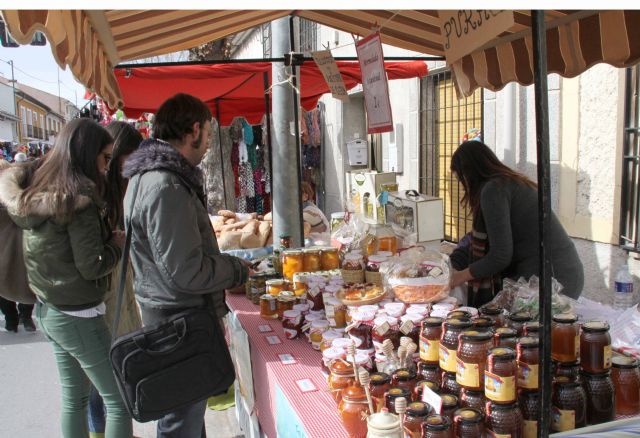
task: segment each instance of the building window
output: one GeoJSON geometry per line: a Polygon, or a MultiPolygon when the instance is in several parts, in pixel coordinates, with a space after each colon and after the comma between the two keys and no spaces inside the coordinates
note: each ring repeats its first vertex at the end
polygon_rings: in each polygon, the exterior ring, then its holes
{"type": "Polygon", "coordinates": [[[317,50],[318,32],[318,23],[302,18],[300,18],[300,35],[299,48],[300,52],[311,52],[317,50]]]}
{"type": "Polygon", "coordinates": [[[263,53],[263,58],[270,58],[272,53],[271,48],[271,27],[270,23],[266,23],[261,26],[262,39],[263,53]]]}
{"type": "Polygon", "coordinates": [[[25,107],[23,106],[21,106],[22,126],[22,136],[25,136],[27,129],[27,111],[25,107]]]}
{"type": "Polygon", "coordinates": [[[421,82],[420,113],[420,168],[419,185],[421,193],[441,198],[444,202],[444,230],[445,240],[456,242],[472,229],[472,219],[470,213],[459,203],[464,195],[464,189],[450,170],[451,157],[462,141],[464,134],[473,128],[482,129],[483,117],[483,98],[482,89],[477,89],[471,96],[458,100],[450,71],[444,71],[424,77],[421,82]]]}
{"type": "Polygon", "coordinates": [[[640,65],[626,69],[623,144],[622,187],[621,204],[620,237],[620,245],[625,249],[636,252],[640,252],[640,167],[640,103],[639,99],[640,83],[640,65]]]}

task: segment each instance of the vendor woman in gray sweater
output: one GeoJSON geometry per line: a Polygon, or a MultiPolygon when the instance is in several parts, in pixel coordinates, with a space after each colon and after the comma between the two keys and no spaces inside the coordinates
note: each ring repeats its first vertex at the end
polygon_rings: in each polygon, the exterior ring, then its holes
{"type": "MultiPolygon", "coordinates": [[[[488,146],[481,142],[473,140],[462,143],[452,157],[451,170],[466,190],[461,203],[470,209],[473,216],[473,231],[463,239],[450,258],[454,269],[451,279],[451,288],[469,282],[469,305],[478,307],[491,300],[497,291],[501,290],[502,278],[509,277],[515,279],[539,274],[538,202],[536,185],[525,176],[502,164],[488,146]]],[[[581,294],[584,281],[583,267],[573,243],[552,211],[550,222],[548,256],[550,260],[552,276],[561,282],[563,294],[576,298],[581,294]]]]}

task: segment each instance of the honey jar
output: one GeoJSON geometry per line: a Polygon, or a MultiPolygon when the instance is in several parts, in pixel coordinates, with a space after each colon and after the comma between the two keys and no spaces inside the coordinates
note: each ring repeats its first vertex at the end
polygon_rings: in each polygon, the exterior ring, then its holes
{"type": "Polygon", "coordinates": [[[497,404],[503,403],[508,404],[512,403],[516,401],[516,383],[517,373],[516,354],[515,350],[504,347],[497,347],[489,350],[488,356],[485,368],[485,395],[487,399],[497,404]]]}
{"type": "Polygon", "coordinates": [[[391,386],[391,378],[388,374],[380,372],[370,374],[370,383],[369,385],[371,398],[375,400],[375,404],[378,412],[384,407],[384,396],[387,391],[391,386]]]}
{"type": "Polygon", "coordinates": [[[551,421],[551,427],[554,432],[562,432],[586,426],[586,395],[584,390],[579,383],[564,376],[555,377],[553,385],[551,421]]]}
{"type": "Polygon", "coordinates": [[[405,398],[405,400],[410,401],[411,399],[411,394],[407,388],[391,386],[385,394],[385,406],[388,411],[393,414],[397,414],[395,407],[395,400],[401,397],[405,398]]]}
{"type": "Polygon", "coordinates": [[[486,431],[489,436],[496,436],[500,437],[507,436],[514,437],[521,436],[521,432],[523,427],[523,418],[518,404],[514,402],[509,404],[499,404],[491,402],[487,406],[487,418],[486,422],[487,429],[486,431]]]}
{"type": "Polygon", "coordinates": [[[519,390],[518,395],[518,402],[523,418],[522,438],[537,438],[539,410],[539,405],[540,393],[537,391],[519,390]]]}
{"type": "Polygon", "coordinates": [[[471,408],[462,408],[455,411],[454,416],[454,434],[456,438],[475,438],[484,436],[484,417],[481,412],[471,408]]]}
{"type": "Polygon", "coordinates": [[[524,324],[523,333],[524,336],[535,336],[533,337],[539,336],[540,327],[540,323],[537,321],[531,321],[524,324]]]}
{"type": "Polygon", "coordinates": [[[552,330],[551,336],[552,344],[552,359],[558,362],[574,362],[580,359],[580,329],[577,320],[577,315],[566,313],[554,315],[551,328],[552,330]]]}
{"type": "Polygon", "coordinates": [[[422,320],[419,347],[419,352],[421,361],[431,364],[439,364],[440,339],[442,335],[443,319],[435,317],[429,317],[422,320]]]}
{"type": "Polygon", "coordinates": [[[419,378],[437,383],[439,387],[441,384],[441,371],[437,363],[436,364],[428,363],[423,361],[419,361],[417,365],[417,373],[419,378]]]}
{"type": "Polygon", "coordinates": [[[273,279],[267,280],[265,282],[266,293],[267,293],[275,297],[277,297],[281,292],[286,290],[290,290],[289,282],[283,279],[273,279]]]}
{"type": "Polygon", "coordinates": [[[321,249],[321,268],[323,271],[339,269],[340,265],[339,252],[337,248],[329,247],[325,247],[321,249]]]}
{"type": "Polygon", "coordinates": [[[322,337],[325,332],[329,329],[329,322],[323,319],[319,319],[312,322],[309,333],[309,340],[314,350],[320,350],[320,345],[322,341],[322,337]]]}
{"type": "Polygon", "coordinates": [[[451,422],[453,425],[454,413],[459,407],[458,397],[454,395],[450,394],[442,394],[441,396],[442,404],[441,415],[446,416],[451,422]]]}
{"type": "Polygon", "coordinates": [[[451,419],[443,415],[434,414],[427,417],[422,424],[422,438],[453,438],[453,431],[451,427],[451,419]]]}
{"type": "Polygon", "coordinates": [[[512,313],[508,316],[507,321],[507,325],[517,331],[517,336],[519,337],[523,336],[523,329],[526,322],[532,321],[531,314],[527,311],[520,311],[512,313]]]}
{"type": "Polygon", "coordinates": [[[460,394],[460,390],[461,388],[457,381],[455,372],[449,372],[443,371],[441,381],[441,391],[442,393],[455,395],[457,398],[460,394]]]}
{"type": "Polygon", "coordinates": [[[404,419],[405,438],[421,438],[422,434],[422,424],[433,411],[430,405],[420,401],[415,401],[407,405],[406,413],[404,419]]]}
{"type": "Polygon", "coordinates": [[[579,381],[581,378],[581,367],[579,361],[573,362],[568,362],[564,363],[560,362],[552,361],[552,368],[553,376],[566,376],[574,380],[579,381]]]}
{"type": "Polygon", "coordinates": [[[289,249],[282,252],[283,262],[283,276],[291,282],[295,273],[300,272],[304,272],[304,256],[302,251],[298,249],[289,249]]]}
{"type": "Polygon", "coordinates": [[[343,349],[339,348],[327,348],[322,351],[322,357],[321,366],[323,371],[330,374],[330,366],[333,361],[341,359],[346,361],[346,353],[343,349]]]}
{"type": "MultiPolygon", "coordinates": [[[[406,388],[412,396],[417,382],[417,375],[415,371],[405,368],[395,370],[392,376],[392,386],[397,387],[406,388]]],[[[412,400],[409,397],[408,401],[412,400]]]]}
{"type": "Polygon", "coordinates": [[[611,347],[611,338],[609,334],[609,325],[605,322],[591,321],[585,323],[582,328],[582,333],[580,336],[580,362],[583,369],[589,373],[602,373],[608,371],[611,367],[612,352],[611,347]]]}
{"type": "Polygon", "coordinates": [[[260,301],[260,317],[267,319],[278,319],[277,308],[277,299],[274,295],[266,294],[261,296],[260,301]]]}
{"type": "Polygon", "coordinates": [[[455,373],[457,370],[457,352],[459,340],[459,336],[463,331],[468,329],[472,326],[472,322],[468,319],[457,319],[449,319],[444,322],[444,329],[441,338],[439,348],[439,361],[440,367],[443,371],[455,373]]]}
{"type": "Polygon", "coordinates": [[[440,392],[440,386],[437,382],[426,380],[419,380],[415,385],[413,392],[413,399],[417,401],[421,401],[423,396],[424,388],[427,387],[432,391],[437,394],[440,392]]]}
{"type": "Polygon", "coordinates": [[[615,356],[612,360],[611,378],[615,389],[615,403],[617,415],[636,415],[640,413],[640,371],[638,367],[638,361],[632,357],[624,356],[615,356]]]}
{"type": "Polygon", "coordinates": [[[472,330],[468,330],[460,334],[460,339],[457,351],[457,373],[456,378],[459,385],[467,389],[478,391],[484,390],[484,373],[487,356],[489,350],[493,345],[491,332],[480,332],[472,330]]]}
{"type": "Polygon", "coordinates": [[[587,424],[592,425],[613,421],[615,418],[615,398],[614,387],[609,370],[602,373],[583,373],[583,384],[586,395],[587,416],[586,414],[587,424]]]}
{"type": "Polygon", "coordinates": [[[509,327],[501,327],[496,329],[494,336],[494,347],[506,347],[514,349],[516,348],[517,340],[518,338],[517,331],[509,327]]]}
{"type": "Polygon", "coordinates": [[[460,393],[460,406],[464,408],[473,408],[485,414],[485,405],[487,401],[483,391],[477,391],[461,388],[460,393]]]}
{"type": "Polygon", "coordinates": [[[499,307],[494,304],[487,304],[483,306],[479,309],[480,315],[490,318],[494,321],[494,327],[497,328],[504,326],[504,321],[503,308],[499,307]]]}
{"type": "Polygon", "coordinates": [[[479,317],[472,320],[473,324],[473,329],[477,331],[484,332],[490,332],[493,334],[495,328],[494,326],[494,322],[491,318],[485,317],[479,317]]]}
{"type": "Polygon", "coordinates": [[[518,342],[516,351],[518,368],[518,387],[523,389],[534,390],[538,390],[539,358],[539,339],[532,337],[522,337],[518,342]]]}

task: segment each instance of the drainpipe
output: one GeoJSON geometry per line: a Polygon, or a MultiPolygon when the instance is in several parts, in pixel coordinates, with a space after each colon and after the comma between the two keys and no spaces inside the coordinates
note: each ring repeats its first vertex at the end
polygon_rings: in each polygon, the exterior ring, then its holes
{"type": "MultiPolygon", "coordinates": [[[[303,235],[301,198],[299,182],[301,177],[300,173],[299,152],[297,145],[294,108],[295,102],[291,82],[279,83],[288,80],[291,68],[285,67],[283,62],[272,62],[272,85],[272,103],[272,109],[273,137],[272,141],[273,199],[273,225],[274,245],[277,246],[280,235],[287,235],[291,237],[293,247],[303,246],[303,235]]],[[[271,22],[272,34],[272,56],[279,58],[292,51],[290,41],[289,17],[284,17],[271,22]]]]}

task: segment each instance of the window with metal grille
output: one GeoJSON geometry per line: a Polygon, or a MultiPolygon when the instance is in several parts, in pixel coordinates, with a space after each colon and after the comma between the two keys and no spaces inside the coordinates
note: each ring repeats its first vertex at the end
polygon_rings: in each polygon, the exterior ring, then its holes
{"type": "Polygon", "coordinates": [[[262,39],[263,53],[263,58],[271,58],[271,23],[266,23],[261,26],[262,39]]]}
{"type": "Polygon", "coordinates": [[[620,245],[625,249],[636,252],[640,252],[639,224],[640,218],[640,104],[639,100],[640,82],[640,65],[626,69],[625,103],[624,116],[623,150],[622,185],[620,232],[620,245]]]}
{"type": "Polygon", "coordinates": [[[483,130],[483,89],[476,90],[471,96],[458,100],[450,71],[442,71],[428,75],[421,81],[420,119],[420,169],[419,184],[421,193],[441,198],[444,202],[444,228],[445,240],[457,243],[472,227],[472,219],[470,214],[460,203],[464,195],[464,189],[450,170],[451,158],[466,133],[473,128],[483,130]]]}
{"type": "Polygon", "coordinates": [[[318,24],[315,22],[301,18],[300,19],[299,27],[300,31],[299,52],[307,52],[316,51],[318,47],[317,41],[318,39],[318,24]]]}

